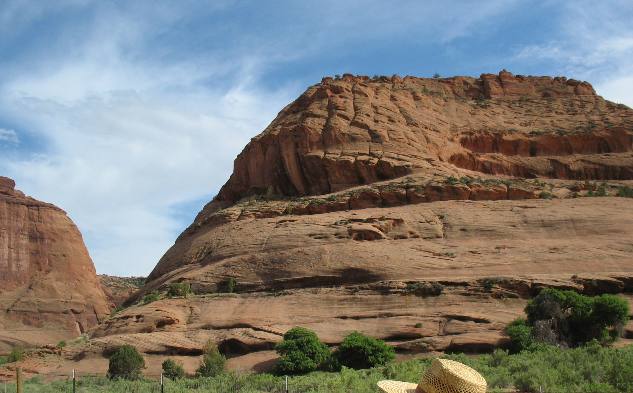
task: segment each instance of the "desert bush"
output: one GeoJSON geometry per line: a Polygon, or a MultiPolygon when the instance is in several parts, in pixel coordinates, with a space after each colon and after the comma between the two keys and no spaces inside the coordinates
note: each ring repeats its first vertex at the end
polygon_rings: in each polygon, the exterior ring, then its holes
{"type": "Polygon", "coordinates": [[[553,194],[550,194],[552,193],[545,191],[543,191],[539,193],[539,198],[542,199],[551,199],[553,198],[553,194]]]}
{"type": "Polygon", "coordinates": [[[505,333],[509,336],[510,340],[510,344],[509,348],[512,353],[517,353],[525,350],[529,350],[533,344],[532,331],[532,327],[528,325],[527,321],[524,319],[516,319],[505,328],[505,333]]]}
{"type": "Polygon", "coordinates": [[[300,327],[294,327],[284,334],[283,341],[278,344],[275,349],[281,357],[275,368],[278,374],[302,374],[324,368],[330,359],[330,352],[327,346],[321,342],[315,333],[308,329],[300,327]]]}
{"type": "MultiPolygon", "coordinates": [[[[538,350],[506,355],[500,353],[480,356],[448,355],[447,358],[463,362],[482,373],[488,383],[490,393],[512,392],[583,393],[633,393],[633,346],[618,349],[603,347],[595,341],[573,349],[562,349],[550,346],[543,346],[538,350]],[[528,389],[519,391],[519,386],[528,389]]],[[[431,359],[415,359],[401,362],[392,362],[385,366],[362,370],[344,368],[339,372],[315,372],[304,375],[290,376],[289,381],[290,392],[329,393],[377,393],[376,382],[382,379],[391,379],[418,383],[421,374],[430,366],[431,359]]],[[[284,392],[284,377],[267,374],[249,373],[222,373],[213,378],[187,378],[166,382],[166,393],[196,393],[219,392],[246,393],[284,392]]],[[[104,393],[154,393],[158,391],[157,380],[111,380],[101,377],[80,377],[77,392],[104,393]]],[[[66,380],[47,382],[40,380],[26,380],[24,391],[30,393],[66,393],[69,387],[66,380]]],[[[15,392],[15,385],[9,382],[7,392],[15,392]]]]}
{"type": "Polygon", "coordinates": [[[381,340],[366,336],[358,332],[353,332],[346,337],[334,353],[333,355],[337,365],[343,366],[355,369],[364,369],[384,365],[393,359],[395,355],[395,351],[393,347],[387,345],[381,340]]]}
{"type": "Polygon", "coordinates": [[[622,186],[618,187],[616,195],[619,197],[633,198],[633,188],[632,188],[628,186],[622,186]]]}
{"type": "Polygon", "coordinates": [[[185,282],[179,282],[177,283],[171,283],[168,289],[167,296],[171,298],[178,297],[183,297],[185,298],[192,293],[190,284],[185,282]]]}
{"type": "Polygon", "coordinates": [[[23,360],[24,356],[24,351],[22,348],[18,347],[14,347],[7,357],[7,362],[10,363],[17,362],[23,360]]]}
{"type": "Polygon", "coordinates": [[[583,295],[571,290],[560,290],[545,288],[536,297],[529,302],[525,309],[529,325],[533,327],[533,337],[540,338],[534,334],[538,330],[541,336],[540,341],[550,341],[542,338],[553,333],[556,337],[557,344],[573,346],[588,342],[594,339],[606,340],[613,339],[617,336],[617,328],[628,320],[629,310],[628,302],[617,296],[608,294],[592,297],[583,295]]]}
{"type": "Polygon", "coordinates": [[[153,302],[159,300],[160,296],[158,292],[154,291],[151,292],[143,296],[143,304],[148,304],[153,302]]]}
{"type": "Polygon", "coordinates": [[[422,297],[435,296],[439,296],[443,292],[444,286],[441,284],[436,282],[428,283],[421,283],[416,282],[412,283],[408,283],[406,286],[405,291],[409,293],[413,293],[414,295],[422,297]]]}
{"type": "Polygon", "coordinates": [[[196,372],[196,375],[200,377],[214,377],[222,373],[225,367],[226,359],[220,352],[216,344],[210,340],[206,344],[203,350],[203,357],[201,363],[196,372]]]}
{"type": "Polygon", "coordinates": [[[234,292],[237,285],[237,281],[234,277],[230,277],[225,280],[219,283],[218,286],[218,291],[222,293],[232,293],[234,292]]]}
{"type": "Polygon", "coordinates": [[[175,361],[171,359],[166,359],[162,364],[162,368],[164,376],[172,380],[176,380],[185,377],[185,372],[182,364],[175,361]]]}
{"type": "Polygon", "coordinates": [[[124,345],[120,347],[110,356],[109,360],[108,377],[112,379],[123,378],[121,379],[135,380],[142,377],[141,371],[145,366],[144,359],[136,349],[136,348],[130,345],[124,345]]]}

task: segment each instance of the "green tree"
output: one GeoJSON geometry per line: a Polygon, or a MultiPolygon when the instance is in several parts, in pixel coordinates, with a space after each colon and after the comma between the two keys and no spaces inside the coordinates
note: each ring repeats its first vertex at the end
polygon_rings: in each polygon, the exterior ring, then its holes
{"type": "Polygon", "coordinates": [[[143,304],[148,304],[153,302],[159,300],[160,297],[158,292],[154,291],[151,292],[143,296],[143,304]]]}
{"type": "Polygon", "coordinates": [[[216,344],[210,340],[208,340],[203,350],[203,357],[201,363],[196,372],[196,376],[207,377],[213,377],[221,374],[224,370],[226,359],[220,352],[216,344]]]}
{"type": "Polygon", "coordinates": [[[528,319],[528,324],[533,327],[542,325],[545,320],[553,330],[559,342],[574,346],[596,339],[604,341],[610,337],[615,337],[618,327],[624,325],[628,319],[629,311],[628,303],[623,299],[614,295],[605,294],[600,296],[592,297],[586,296],[570,290],[559,290],[548,288],[542,290],[536,297],[529,302],[525,309],[528,319]]]}
{"type": "Polygon", "coordinates": [[[295,327],[284,333],[283,341],[276,345],[276,351],[281,357],[276,367],[277,374],[299,374],[311,372],[323,368],[330,357],[330,352],[327,346],[321,342],[316,334],[312,331],[308,329],[300,327],[295,327]]]}
{"type": "Polygon", "coordinates": [[[509,348],[512,353],[517,353],[531,348],[533,344],[532,331],[532,327],[528,325],[527,320],[519,318],[515,320],[506,327],[505,330],[506,334],[510,337],[510,348],[509,348]]]}
{"type": "Polygon", "coordinates": [[[180,379],[185,376],[185,372],[182,364],[175,361],[171,359],[166,359],[162,364],[162,368],[164,376],[172,380],[180,379]]]}
{"type": "Polygon", "coordinates": [[[395,351],[393,347],[387,345],[381,340],[366,336],[358,332],[353,332],[346,337],[335,352],[334,356],[338,365],[356,369],[364,369],[384,365],[393,359],[395,355],[395,351]]]}
{"type": "Polygon", "coordinates": [[[110,356],[109,361],[108,378],[115,379],[119,378],[131,380],[138,379],[142,376],[141,371],[145,366],[144,359],[136,349],[136,348],[130,345],[124,345],[120,347],[110,356]]]}
{"type": "Polygon", "coordinates": [[[21,361],[24,357],[24,352],[22,348],[18,347],[14,347],[10,353],[7,358],[7,362],[9,363],[21,361]]]}
{"type": "Polygon", "coordinates": [[[192,292],[190,284],[185,282],[179,282],[177,283],[171,283],[168,289],[167,296],[171,298],[176,297],[182,297],[186,298],[192,292]]]}

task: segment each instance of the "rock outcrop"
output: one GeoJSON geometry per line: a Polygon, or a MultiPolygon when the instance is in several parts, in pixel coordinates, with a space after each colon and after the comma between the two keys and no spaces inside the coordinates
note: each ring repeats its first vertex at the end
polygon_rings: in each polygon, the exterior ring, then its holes
{"type": "Polygon", "coordinates": [[[14,345],[26,346],[49,343],[78,336],[102,321],[109,313],[109,307],[96,275],[94,267],[79,231],[64,211],[53,205],[35,200],[16,190],[14,181],[5,177],[0,177],[0,353],[8,351],[14,345]]]}
{"type": "Polygon", "coordinates": [[[610,292],[633,299],[633,199],[629,198],[633,176],[633,110],[601,99],[588,83],[560,78],[515,76],[505,71],[495,75],[438,79],[357,77],[325,78],[280,112],[279,116],[238,155],[232,177],[158,263],[142,289],[125,303],[129,307],[108,319],[92,332],[91,346],[72,355],[99,358],[121,343],[134,343],[151,356],[197,357],[206,339],[214,339],[236,368],[266,369],[274,357],[273,346],[290,326],[301,325],[315,330],[328,344],[337,345],[347,333],[356,329],[388,341],[403,354],[449,351],[483,352],[506,343],[502,328],[521,314],[528,299],[544,287],[572,288],[590,294],[610,292]],[[185,298],[169,298],[167,288],[178,281],[190,283],[195,295],[185,298]],[[146,303],[142,298],[155,291],[161,299],[146,303]]]}

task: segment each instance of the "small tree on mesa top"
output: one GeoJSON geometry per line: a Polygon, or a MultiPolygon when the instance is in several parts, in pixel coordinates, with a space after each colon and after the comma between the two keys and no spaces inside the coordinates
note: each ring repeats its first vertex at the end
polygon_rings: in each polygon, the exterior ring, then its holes
{"type": "Polygon", "coordinates": [[[138,379],[142,377],[141,370],[146,366],[143,358],[137,350],[132,345],[123,345],[116,350],[110,357],[109,362],[108,377],[112,379],[120,378],[132,380],[138,379]]]}

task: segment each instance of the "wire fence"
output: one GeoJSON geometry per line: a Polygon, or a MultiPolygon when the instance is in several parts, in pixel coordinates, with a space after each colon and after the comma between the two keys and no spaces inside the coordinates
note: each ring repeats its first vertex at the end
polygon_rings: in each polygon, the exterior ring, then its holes
{"type": "Polygon", "coordinates": [[[290,393],[290,383],[288,377],[278,377],[271,380],[262,381],[256,386],[246,382],[244,377],[239,375],[224,374],[216,378],[185,378],[173,380],[166,378],[163,374],[143,373],[143,378],[138,380],[110,379],[102,374],[81,374],[74,371],[66,373],[52,372],[33,376],[28,378],[20,371],[16,371],[15,379],[8,381],[0,381],[0,393],[97,393],[173,393],[196,392],[223,393],[258,392],[275,393],[290,393]]]}

